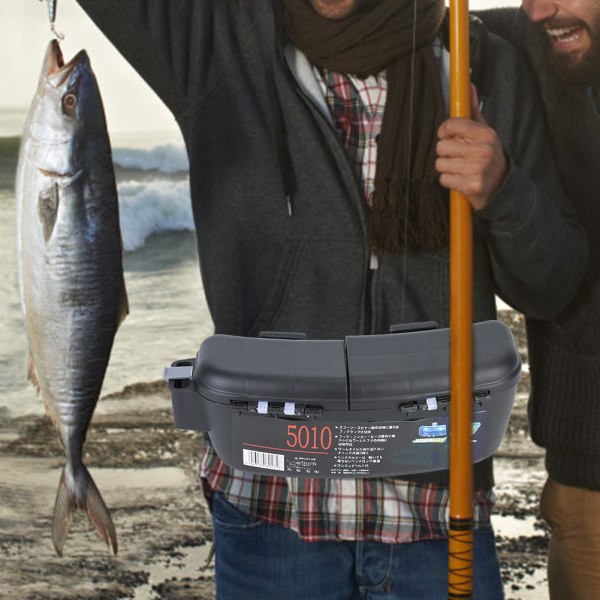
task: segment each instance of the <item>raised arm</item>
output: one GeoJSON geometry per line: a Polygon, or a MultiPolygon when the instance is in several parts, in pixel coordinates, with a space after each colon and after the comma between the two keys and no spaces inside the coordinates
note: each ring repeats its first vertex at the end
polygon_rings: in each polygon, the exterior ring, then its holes
{"type": "Polygon", "coordinates": [[[177,118],[183,115],[217,84],[227,69],[227,62],[240,50],[239,43],[251,33],[260,14],[257,0],[76,0],[98,27],[159,96],[177,118]],[[228,18],[234,11],[237,18],[228,18]]]}

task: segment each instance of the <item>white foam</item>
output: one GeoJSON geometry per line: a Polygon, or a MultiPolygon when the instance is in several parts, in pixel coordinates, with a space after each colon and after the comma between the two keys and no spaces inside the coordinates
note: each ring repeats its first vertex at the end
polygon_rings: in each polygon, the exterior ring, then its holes
{"type": "Polygon", "coordinates": [[[186,151],[184,147],[171,144],[164,144],[152,147],[148,149],[125,147],[113,149],[113,161],[117,166],[127,169],[138,169],[146,171],[155,170],[160,172],[169,174],[188,171],[189,165],[186,151]]]}
{"type": "Polygon", "coordinates": [[[194,230],[194,226],[191,207],[189,181],[156,180],[145,182],[130,181],[122,182],[118,186],[121,228],[125,251],[132,251],[142,247],[147,237],[155,232],[174,230],[194,230]]]}

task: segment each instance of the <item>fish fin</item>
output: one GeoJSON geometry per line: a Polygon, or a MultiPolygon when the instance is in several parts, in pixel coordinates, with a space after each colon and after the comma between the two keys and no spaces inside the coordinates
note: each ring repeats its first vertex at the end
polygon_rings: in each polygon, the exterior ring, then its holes
{"type": "Polygon", "coordinates": [[[42,389],[39,380],[35,363],[31,351],[28,356],[28,367],[27,378],[35,388],[37,393],[41,393],[46,413],[55,427],[59,430],[60,426],[59,419],[51,401],[48,398],[42,389]]]}
{"type": "Polygon", "coordinates": [[[127,292],[124,284],[123,283],[119,307],[118,320],[118,325],[120,325],[129,313],[129,304],[127,292]]]}
{"type": "Polygon", "coordinates": [[[57,217],[59,202],[59,194],[58,185],[54,184],[49,188],[42,191],[38,198],[38,216],[42,224],[44,239],[47,243],[52,235],[57,217]]]}
{"type": "Polygon", "coordinates": [[[34,386],[39,393],[40,387],[39,380],[37,374],[37,370],[32,356],[30,351],[28,358],[28,363],[27,378],[34,386]]]}
{"type": "Polygon", "coordinates": [[[60,479],[55,503],[52,527],[52,534],[54,547],[58,556],[62,557],[64,544],[70,528],[73,513],[76,507],[76,503],[72,494],[70,494],[66,484],[65,473],[64,467],[60,479]]]}
{"type": "Polygon", "coordinates": [[[118,547],[116,532],[111,516],[91,476],[86,468],[82,465],[76,480],[70,489],[67,483],[65,468],[63,468],[57,494],[54,512],[52,533],[54,546],[58,555],[62,557],[64,544],[70,528],[73,514],[77,508],[84,510],[101,537],[107,545],[112,547],[113,552],[117,555],[118,547]],[[79,498],[77,490],[83,490],[79,498]]]}
{"type": "Polygon", "coordinates": [[[86,499],[86,511],[91,521],[106,544],[111,546],[114,554],[116,555],[118,551],[118,545],[116,531],[110,514],[95,484],[88,471],[84,468],[85,473],[89,479],[87,488],[86,499]]]}

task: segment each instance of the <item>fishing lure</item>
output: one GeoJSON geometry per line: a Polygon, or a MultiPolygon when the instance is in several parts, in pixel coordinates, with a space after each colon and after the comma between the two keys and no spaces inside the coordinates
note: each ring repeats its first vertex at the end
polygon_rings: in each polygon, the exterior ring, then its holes
{"type": "Polygon", "coordinates": [[[50,28],[53,34],[60,40],[64,40],[64,34],[57,31],[55,25],[57,9],[57,0],[46,0],[47,4],[49,21],[50,23],[50,28]]]}

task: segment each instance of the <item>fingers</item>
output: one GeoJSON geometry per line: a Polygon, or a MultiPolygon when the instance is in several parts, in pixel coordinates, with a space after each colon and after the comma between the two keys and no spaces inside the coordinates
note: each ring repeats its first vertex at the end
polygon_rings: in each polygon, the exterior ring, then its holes
{"type": "Polygon", "coordinates": [[[484,207],[490,194],[494,179],[492,153],[489,148],[483,147],[479,153],[471,152],[466,155],[456,155],[445,158],[438,158],[436,162],[436,168],[440,174],[440,183],[443,187],[456,190],[465,195],[476,210],[484,207]]]}
{"type": "MultiPolygon", "coordinates": [[[[435,166],[440,175],[440,183],[443,187],[456,190],[464,194],[474,209],[482,209],[502,183],[507,171],[507,164],[502,145],[495,131],[487,125],[478,109],[474,115],[477,120],[458,118],[449,119],[441,125],[438,132],[439,138],[436,147],[438,157],[435,166]]],[[[471,99],[476,103],[476,95],[471,99]]]]}
{"type": "Polygon", "coordinates": [[[473,208],[477,210],[484,208],[489,198],[489,176],[482,170],[473,169],[469,162],[460,163],[459,161],[453,161],[447,169],[440,174],[440,183],[444,188],[455,190],[463,194],[468,200],[473,208]]]}
{"type": "Polygon", "coordinates": [[[507,171],[507,164],[502,145],[496,133],[486,122],[480,111],[478,95],[475,86],[471,85],[470,92],[471,118],[451,118],[442,123],[438,130],[439,139],[436,146],[437,156],[435,166],[440,175],[440,184],[444,187],[462,192],[475,210],[483,208],[502,183],[507,171]]]}
{"type": "Polygon", "coordinates": [[[493,144],[497,136],[494,130],[489,127],[485,122],[479,122],[464,118],[455,117],[448,119],[441,124],[438,130],[438,136],[440,140],[453,139],[461,138],[466,142],[489,144],[493,144]]]}
{"type": "Polygon", "coordinates": [[[450,137],[456,135],[467,135],[471,127],[470,123],[475,123],[489,129],[488,124],[480,111],[478,95],[476,87],[470,83],[470,108],[471,118],[455,118],[449,119],[440,126],[438,134],[441,139],[446,136],[450,137]]]}
{"type": "Polygon", "coordinates": [[[444,158],[449,157],[460,157],[468,159],[482,157],[485,159],[490,159],[493,153],[494,148],[499,142],[495,131],[488,127],[479,126],[475,129],[469,125],[464,128],[457,118],[447,122],[447,127],[436,144],[436,149],[438,157],[444,158]]]}

